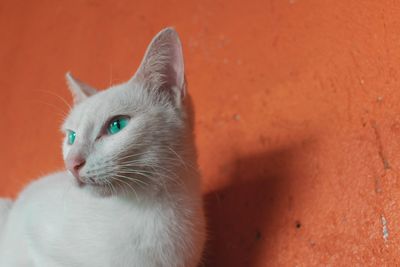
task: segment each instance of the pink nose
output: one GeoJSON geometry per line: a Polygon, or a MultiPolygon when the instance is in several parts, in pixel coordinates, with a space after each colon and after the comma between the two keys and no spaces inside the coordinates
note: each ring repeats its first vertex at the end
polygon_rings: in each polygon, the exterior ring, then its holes
{"type": "Polygon", "coordinates": [[[75,156],[71,157],[67,157],[66,161],[66,165],[67,169],[74,175],[75,179],[76,177],[79,181],[80,176],[79,173],[80,169],[84,166],[86,161],[85,160],[83,157],[79,156],[75,156]]]}

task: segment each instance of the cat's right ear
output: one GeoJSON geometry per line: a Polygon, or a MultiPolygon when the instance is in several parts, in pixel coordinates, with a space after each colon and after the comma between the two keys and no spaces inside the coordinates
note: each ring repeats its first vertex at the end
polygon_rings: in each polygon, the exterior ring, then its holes
{"type": "Polygon", "coordinates": [[[184,63],[181,43],[178,34],[174,29],[169,27],[159,32],[153,39],[148,47],[140,66],[131,81],[147,84],[150,89],[161,91],[175,100],[175,102],[180,104],[184,97],[186,92],[186,88],[184,72],[184,63]]]}
{"type": "Polygon", "coordinates": [[[97,92],[96,89],[95,89],[79,80],[72,76],[73,75],[69,72],[66,73],[66,78],[68,86],[72,94],[75,105],[76,104],[82,101],[88,97],[89,97],[97,92]]]}

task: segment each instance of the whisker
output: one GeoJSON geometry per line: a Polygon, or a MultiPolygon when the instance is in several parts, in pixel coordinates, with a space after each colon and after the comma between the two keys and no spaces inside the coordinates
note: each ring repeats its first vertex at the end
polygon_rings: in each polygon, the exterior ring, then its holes
{"type": "Polygon", "coordinates": [[[136,190],[128,183],[122,180],[115,177],[116,176],[111,176],[113,177],[109,177],[112,179],[118,181],[127,185],[131,188],[135,195],[138,200],[138,196],[136,190]]]}
{"type": "Polygon", "coordinates": [[[55,93],[55,92],[45,90],[35,89],[37,90],[32,90],[35,91],[41,92],[45,93],[50,94],[56,97],[60,100],[70,109],[72,109],[71,105],[61,96],[55,93]]]}
{"type": "Polygon", "coordinates": [[[122,174],[125,174],[125,173],[121,174],[117,174],[113,175],[115,176],[126,179],[127,180],[134,182],[139,184],[140,183],[146,186],[150,185],[149,184],[141,180],[137,179],[124,175],[122,174]]]}
{"type": "Polygon", "coordinates": [[[34,102],[46,105],[53,108],[53,109],[57,111],[57,114],[61,116],[62,119],[65,119],[68,115],[65,111],[61,109],[57,106],[40,100],[36,100],[37,99],[33,100],[29,100],[30,102],[34,102]]]}

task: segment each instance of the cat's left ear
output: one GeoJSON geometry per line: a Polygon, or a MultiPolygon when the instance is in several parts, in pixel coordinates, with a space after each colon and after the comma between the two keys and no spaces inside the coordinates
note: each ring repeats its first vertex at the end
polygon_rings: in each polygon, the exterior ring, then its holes
{"type": "Polygon", "coordinates": [[[140,66],[131,81],[142,83],[155,90],[159,90],[173,97],[176,102],[180,103],[183,99],[185,95],[185,87],[184,64],[181,42],[177,33],[173,28],[166,28],[156,35],[148,47],[140,66]]]}
{"type": "Polygon", "coordinates": [[[79,80],[72,76],[73,75],[69,72],[66,73],[66,78],[68,86],[73,96],[74,103],[76,104],[80,102],[94,94],[97,93],[96,89],[95,89],[79,80]]]}

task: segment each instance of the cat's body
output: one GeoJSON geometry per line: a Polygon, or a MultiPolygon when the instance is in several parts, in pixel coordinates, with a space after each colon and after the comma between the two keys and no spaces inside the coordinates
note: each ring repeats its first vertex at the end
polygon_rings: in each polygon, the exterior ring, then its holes
{"type": "Polygon", "coordinates": [[[98,93],[82,83],[68,76],[75,98],[76,104],[63,127],[68,132],[64,147],[64,158],[70,172],[59,172],[40,179],[28,186],[13,204],[7,200],[0,200],[0,267],[79,266],[92,267],[113,266],[162,267],[195,267],[199,264],[205,239],[205,226],[192,132],[185,106],[182,102],[184,94],[183,62],[181,58],[180,43],[175,31],[168,29],[156,36],[149,48],[142,64],[135,76],[128,82],[98,93]],[[104,131],[104,126],[108,127],[112,130],[104,131]]]}
{"type": "MultiPolygon", "coordinates": [[[[188,249],[185,247],[199,248],[201,244],[188,244],[193,240],[201,240],[200,231],[203,221],[193,221],[193,214],[184,214],[189,210],[195,213],[200,211],[199,203],[193,203],[192,197],[183,195],[175,201],[163,196],[150,202],[134,205],[135,200],[118,197],[99,198],[77,188],[68,173],[62,172],[41,179],[30,185],[20,196],[9,213],[6,226],[2,235],[0,247],[0,266],[4,267],[43,266],[61,267],[68,266],[84,267],[113,266],[117,267],[130,266],[175,266],[196,267],[196,260],[200,259],[201,251],[188,249]]],[[[199,213],[196,218],[201,218],[199,213]]]]}

